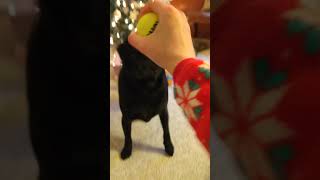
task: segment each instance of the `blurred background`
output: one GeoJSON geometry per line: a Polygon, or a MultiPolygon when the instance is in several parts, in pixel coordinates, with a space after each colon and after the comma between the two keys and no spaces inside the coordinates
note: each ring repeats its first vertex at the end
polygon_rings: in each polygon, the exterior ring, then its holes
{"type": "Polygon", "coordinates": [[[232,0],[218,0],[212,15],[214,29],[212,45],[212,53],[215,59],[212,70],[213,96],[214,102],[211,106],[214,128],[211,132],[217,133],[221,139],[214,137],[213,153],[212,163],[214,179],[225,180],[295,180],[320,179],[319,173],[319,149],[320,145],[319,126],[320,98],[319,94],[320,60],[320,0],[246,0],[242,1],[232,0]]]}
{"type": "Polygon", "coordinates": [[[31,0],[18,0],[14,1],[4,0],[0,0],[0,179],[5,180],[36,180],[37,167],[31,148],[28,131],[27,112],[25,86],[25,44],[34,13],[34,7],[31,0]]]}

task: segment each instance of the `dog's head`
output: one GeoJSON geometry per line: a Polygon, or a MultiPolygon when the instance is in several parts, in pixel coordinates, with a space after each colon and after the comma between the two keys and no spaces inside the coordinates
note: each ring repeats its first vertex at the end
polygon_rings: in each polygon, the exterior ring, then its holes
{"type": "Polygon", "coordinates": [[[123,68],[126,68],[138,73],[142,76],[146,76],[155,75],[161,72],[163,69],[156,64],[146,56],[140,52],[132,46],[126,41],[117,48],[118,52],[121,59],[122,60],[123,68]]]}

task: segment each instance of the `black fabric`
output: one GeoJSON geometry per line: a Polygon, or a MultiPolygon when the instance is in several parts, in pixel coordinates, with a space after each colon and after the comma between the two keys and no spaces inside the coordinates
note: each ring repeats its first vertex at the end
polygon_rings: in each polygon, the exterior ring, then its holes
{"type": "Polygon", "coordinates": [[[34,26],[28,45],[27,70],[27,94],[29,106],[30,134],[33,147],[39,166],[39,171],[40,180],[60,179],[106,179],[108,174],[106,166],[109,162],[107,148],[109,132],[109,111],[108,107],[109,99],[109,74],[108,70],[109,60],[107,39],[108,35],[108,1],[91,0],[81,4],[79,1],[40,0],[40,15],[34,26]]]}

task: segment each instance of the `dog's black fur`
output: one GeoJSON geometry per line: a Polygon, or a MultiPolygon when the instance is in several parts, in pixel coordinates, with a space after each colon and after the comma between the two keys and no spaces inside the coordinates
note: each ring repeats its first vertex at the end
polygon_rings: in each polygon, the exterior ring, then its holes
{"type": "Polygon", "coordinates": [[[168,83],[166,77],[165,70],[161,68],[144,55],[134,48],[126,41],[117,48],[123,64],[119,77],[119,94],[120,108],[122,112],[122,125],[125,137],[125,142],[124,147],[121,153],[121,158],[125,159],[131,156],[132,150],[131,127],[133,120],[139,119],[147,122],[151,120],[154,116],[159,115],[163,129],[163,134],[165,150],[168,155],[172,156],[174,152],[174,148],[171,141],[168,122],[169,119],[167,107],[168,99],[168,83]]]}
{"type": "Polygon", "coordinates": [[[82,180],[107,179],[107,171],[108,157],[106,147],[109,131],[107,119],[109,118],[108,112],[108,92],[109,88],[107,84],[109,80],[107,70],[109,57],[107,53],[108,43],[106,39],[108,29],[107,24],[108,5],[106,1],[81,1],[39,0],[40,12],[34,26],[28,45],[27,70],[27,94],[29,109],[30,131],[32,145],[39,167],[39,180],[56,180],[73,179],[82,180]]]}

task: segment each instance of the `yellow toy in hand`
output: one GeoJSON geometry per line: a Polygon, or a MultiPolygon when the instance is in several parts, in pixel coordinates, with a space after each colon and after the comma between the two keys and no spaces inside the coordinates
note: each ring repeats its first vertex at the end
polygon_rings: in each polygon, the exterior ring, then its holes
{"type": "Polygon", "coordinates": [[[148,13],[144,15],[139,19],[139,20],[137,24],[137,34],[141,36],[147,36],[151,34],[155,29],[158,23],[158,16],[154,13],[148,13]]]}

